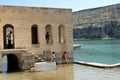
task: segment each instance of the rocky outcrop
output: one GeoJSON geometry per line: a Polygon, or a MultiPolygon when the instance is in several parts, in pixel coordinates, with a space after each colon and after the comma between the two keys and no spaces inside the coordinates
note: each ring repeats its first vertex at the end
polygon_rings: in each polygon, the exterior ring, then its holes
{"type": "Polygon", "coordinates": [[[120,38],[120,4],[115,4],[117,5],[114,5],[103,7],[98,8],[90,9],[74,12],[73,13],[73,32],[74,38],[85,38],[89,39],[100,38],[108,37],[113,38],[120,38]]]}

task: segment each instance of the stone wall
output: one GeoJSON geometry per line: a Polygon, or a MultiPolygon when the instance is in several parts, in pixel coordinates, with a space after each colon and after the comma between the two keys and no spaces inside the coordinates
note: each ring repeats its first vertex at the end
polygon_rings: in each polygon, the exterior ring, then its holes
{"type": "MultiPolygon", "coordinates": [[[[15,55],[18,61],[18,63],[20,70],[24,70],[29,69],[34,66],[35,60],[34,54],[33,56],[31,53],[31,51],[30,53],[28,49],[8,49],[10,50],[7,49],[5,50],[0,50],[0,55],[1,53],[0,58],[0,73],[2,70],[2,58],[6,55],[12,54],[15,55]]],[[[8,58],[8,57],[7,56],[7,58],[8,58]]],[[[9,62],[9,61],[8,60],[8,62],[9,62]]],[[[7,65],[8,67],[8,64],[7,65]]],[[[11,66],[12,66],[12,65],[11,64],[11,66]]]]}
{"type": "Polygon", "coordinates": [[[33,53],[38,54],[43,54],[43,51],[48,50],[52,51],[51,52],[55,51],[56,53],[60,53],[60,54],[64,51],[68,52],[72,54],[74,54],[70,52],[73,52],[73,38],[72,21],[72,10],[70,9],[65,9],[51,8],[47,8],[31,7],[27,7],[9,6],[0,6],[0,41],[0,49],[4,49],[4,31],[3,29],[5,25],[12,25],[14,29],[14,48],[19,49],[24,49],[22,48],[30,49],[33,53]],[[31,35],[31,29],[32,25],[36,25],[38,30],[38,43],[36,44],[32,44],[31,35]],[[46,25],[50,25],[51,27],[52,43],[48,44],[46,44],[45,36],[46,32],[45,30],[46,25]],[[65,43],[60,43],[59,40],[59,31],[58,29],[61,24],[64,28],[65,43]],[[66,48],[63,49],[63,44],[64,44],[66,48]]]}

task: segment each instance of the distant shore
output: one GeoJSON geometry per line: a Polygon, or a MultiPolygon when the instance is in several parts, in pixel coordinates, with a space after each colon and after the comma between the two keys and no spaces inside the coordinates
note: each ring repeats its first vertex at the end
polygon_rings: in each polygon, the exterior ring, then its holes
{"type": "Polygon", "coordinates": [[[112,40],[117,38],[109,38],[103,37],[105,38],[101,38],[91,39],[80,38],[74,39],[72,40],[112,40]]]}

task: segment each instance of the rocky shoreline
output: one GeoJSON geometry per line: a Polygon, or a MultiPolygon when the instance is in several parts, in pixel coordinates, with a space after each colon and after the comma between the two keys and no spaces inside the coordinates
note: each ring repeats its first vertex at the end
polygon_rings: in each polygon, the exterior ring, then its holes
{"type": "Polygon", "coordinates": [[[120,7],[120,4],[115,4],[117,5],[112,5],[104,7],[97,8],[84,10],[75,12],[73,12],[73,34],[74,38],[90,39],[99,39],[114,38],[120,38],[120,9],[119,11],[120,7]]]}

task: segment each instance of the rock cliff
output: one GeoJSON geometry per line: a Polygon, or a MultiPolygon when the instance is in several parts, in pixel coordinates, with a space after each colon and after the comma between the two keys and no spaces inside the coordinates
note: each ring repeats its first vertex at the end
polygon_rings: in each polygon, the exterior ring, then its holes
{"type": "Polygon", "coordinates": [[[73,32],[74,38],[81,38],[92,39],[101,38],[99,39],[107,37],[108,38],[120,38],[120,4],[115,4],[117,5],[113,5],[102,7],[91,9],[83,10],[75,12],[73,12],[73,32]]]}

